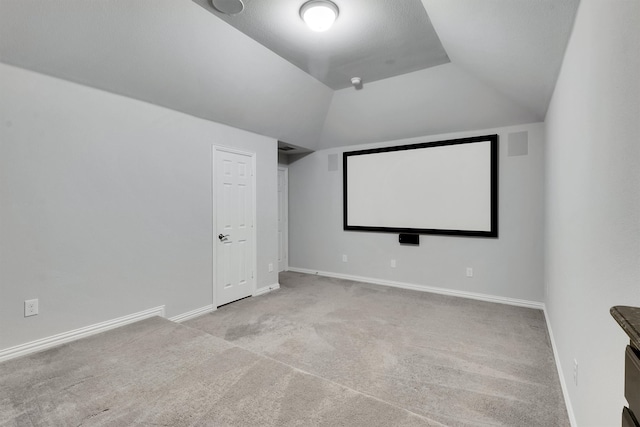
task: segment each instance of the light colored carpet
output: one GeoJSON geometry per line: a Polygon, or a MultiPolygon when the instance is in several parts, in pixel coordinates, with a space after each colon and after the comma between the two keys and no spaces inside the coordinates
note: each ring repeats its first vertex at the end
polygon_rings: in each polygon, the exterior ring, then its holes
{"type": "Polygon", "coordinates": [[[244,300],[184,323],[255,352],[405,409],[448,426],[569,426],[568,420],[543,313],[539,310],[385,287],[310,275],[289,272],[280,275],[281,289],[261,297],[244,300]]]}
{"type": "Polygon", "coordinates": [[[179,325],[164,319],[153,318],[26,357],[0,363],[0,425],[21,426],[206,426],[318,426],[569,426],[543,316],[541,311],[287,272],[280,277],[281,289],[261,297],[243,300],[179,325]]]}
{"type": "Polygon", "coordinates": [[[199,331],[159,318],[153,318],[33,355],[0,364],[0,425],[25,426],[301,426],[313,425],[334,426],[428,426],[437,425],[410,412],[261,356],[199,331]]]}

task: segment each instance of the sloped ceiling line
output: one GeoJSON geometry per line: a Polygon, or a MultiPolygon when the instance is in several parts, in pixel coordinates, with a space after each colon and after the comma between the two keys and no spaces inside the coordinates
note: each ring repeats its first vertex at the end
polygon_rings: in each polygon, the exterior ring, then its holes
{"type": "MultiPolygon", "coordinates": [[[[113,1],[57,0],[2,0],[0,4],[0,61],[12,65],[123,95],[278,139],[308,149],[331,146],[340,146],[463,130],[487,128],[539,121],[544,117],[575,16],[577,0],[420,0],[451,62],[372,82],[366,80],[362,91],[349,87],[335,91],[192,1],[159,0],[113,1]]],[[[384,14],[392,4],[405,3],[392,0],[375,0],[380,6],[362,0],[358,16],[349,29],[354,33],[368,25],[367,16],[384,14]]],[[[308,53],[308,61],[326,57],[327,52],[308,53]]],[[[349,34],[342,34],[339,43],[350,44],[349,34]]],[[[295,25],[303,25],[294,9],[295,25]]],[[[401,49],[396,49],[397,60],[403,60],[401,49]]],[[[247,8],[261,2],[250,1],[247,8]]]]}

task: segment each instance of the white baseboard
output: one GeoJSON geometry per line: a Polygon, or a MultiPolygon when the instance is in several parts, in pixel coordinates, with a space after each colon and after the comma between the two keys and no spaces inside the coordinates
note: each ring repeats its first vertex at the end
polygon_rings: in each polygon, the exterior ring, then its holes
{"type": "Polygon", "coordinates": [[[0,362],[40,351],[85,337],[103,332],[155,316],[165,317],[165,306],[160,306],[154,308],[118,318],[99,323],[48,337],[5,349],[0,351],[0,362]]]}
{"type": "Polygon", "coordinates": [[[544,304],[540,302],[517,299],[505,297],[469,292],[428,286],[366,277],[306,269],[301,268],[289,267],[289,271],[323,276],[354,281],[374,284],[399,288],[459,297],[491,302],[537,309],[544,310],[544,304]]]}
{"type": "Polygon", "coordinates": [[[179,323],[192,319],[199,316],[213,312],[218,309],[213,305],[208,305],[203,307],[169,318],[168,320],[179,323]]]}
{"type": "Polygon", "coordinates": [[[275,283],[275,284],[267,286],[257,289],[256,290],[253,294],[253,296],[259,296],[275,290],[279,289],[280,287],[279,283],[275,283]]]}
{"type": "Polygon", "coordinates": [[[551,325],[549,317],[545,306],[543,310],[549,336],[551,342],[556,365],[558,374],[569,419],[570,423],[572,427],[576,427],[578,426],[572,406],[568,391],[568,389],[563,372],[562,368],[551,325]]]}

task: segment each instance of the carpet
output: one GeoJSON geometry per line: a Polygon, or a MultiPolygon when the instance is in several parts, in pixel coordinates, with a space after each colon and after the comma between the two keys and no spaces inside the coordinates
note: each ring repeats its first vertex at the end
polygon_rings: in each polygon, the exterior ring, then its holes
{"type": "Polygon", "coordinates": [[[296,426],[312,425],[333,426],[430,426],[437,425],[405,410],[243,349],[197,330],[156,317],[32,355],[0,363],[0,425],[29,426],[296,426]]]}
{"type": "Polygon", "coordinates": [[[244,300],[184,323],[254,352],[358,391],[447,426],[570,426],[566,410],[551,345],[542,311],[533,309],[381,286],[299,273],[287,272],[280,275],[281,289],[261,297],[244,300]]]}
{"type": "Polygon", "coordinates": [[[0,426],[311,426],[569,426],[543,313],[538,310],[289,272],[280,275],[281,289],[259,297],[242,300],[180,325],[161,318],[153,318],[0,364],[0,426]]]}

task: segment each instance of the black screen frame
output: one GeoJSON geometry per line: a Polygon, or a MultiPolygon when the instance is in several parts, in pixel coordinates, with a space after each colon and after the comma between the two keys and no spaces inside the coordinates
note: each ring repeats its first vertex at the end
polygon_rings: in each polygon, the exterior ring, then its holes
{"type": "Polygon", "coordinates": [[[498,184],[499,170],[498,159],[499,139],[497,134],[479,136],[431,142],[395,146],[353,151],[343,152],[343,230],[348,231],[362,231],[392,233],[398,234],[403,233],[424,234],[458,236],[496,238],[498,237],[498,184]],[[354,156],[418,149],[476,143],[490,141],[490,199],[490,231],[423,228],[384,227],[348,225],[348,158],[354,156]]]}

